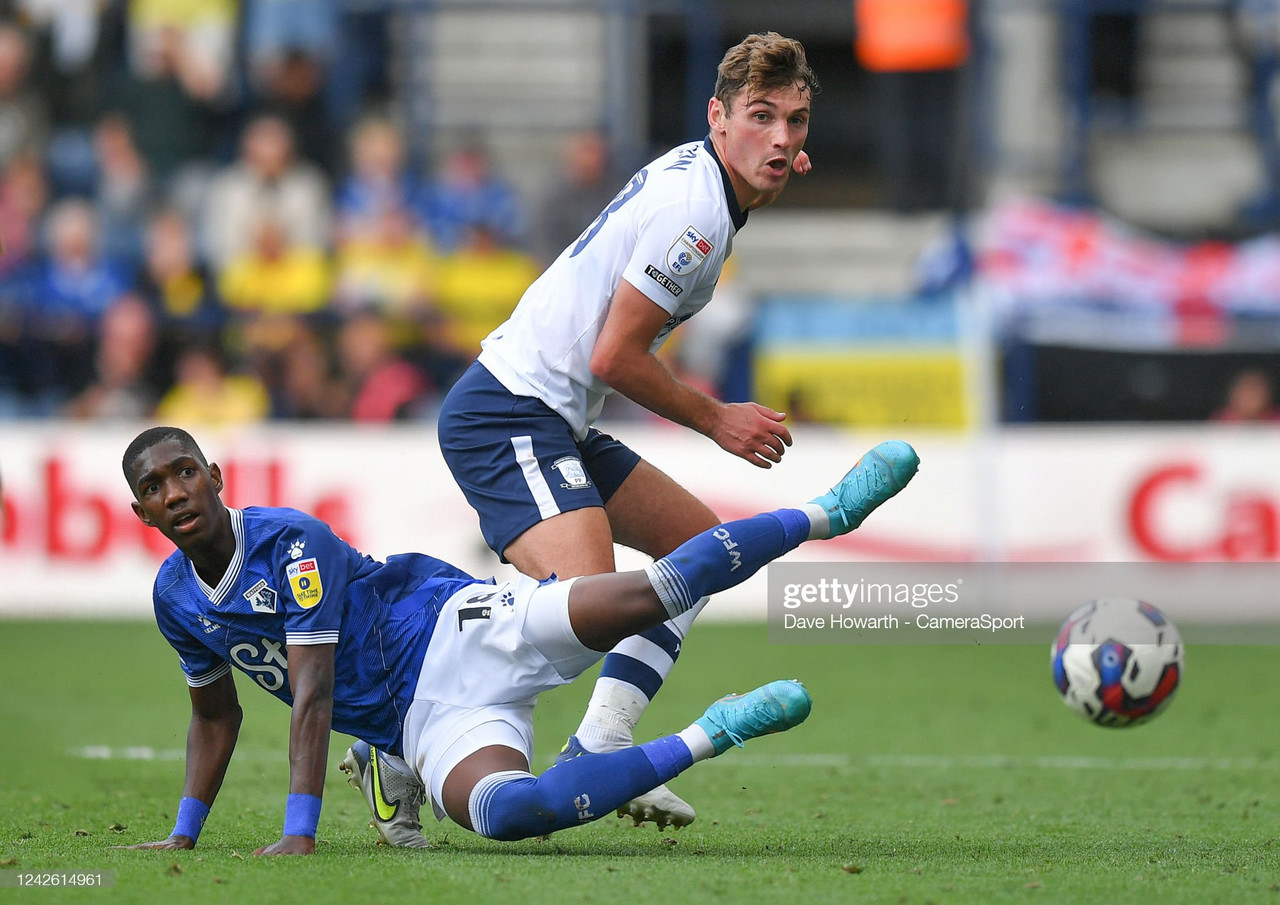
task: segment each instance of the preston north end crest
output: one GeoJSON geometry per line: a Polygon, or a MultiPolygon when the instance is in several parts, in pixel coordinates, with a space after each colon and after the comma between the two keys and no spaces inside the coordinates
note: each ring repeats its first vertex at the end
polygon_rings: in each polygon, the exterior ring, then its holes
{"type": "Polygon", "coordinates": [[[580,460],[574,457],[563,457],[552,463],[552,468],[560,474],[561,480],[560,487],[567,489],[584,489],[592,485],[580,460]]]}

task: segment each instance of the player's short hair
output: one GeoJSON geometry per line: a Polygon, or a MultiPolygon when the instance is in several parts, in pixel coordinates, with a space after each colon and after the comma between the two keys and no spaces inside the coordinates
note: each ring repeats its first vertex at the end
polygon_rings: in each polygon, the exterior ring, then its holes
{"type": "Polygon", "coordinates": [[[773,32],[751,34],[726,52],[718,67],[714,95],[729,111],[734,100],[745,90],[748,98],[754,98],[775,90],[796,86],[802,93],[807,91],[811,97],[821,89],[815,75],[808,65],[804,48],[800,42],[773,32]]]}
{"type": "Polygon", "coordinates": [[[127,447],[122,459],[122,469],[126,479],[132,488],[134,481],[133,466],[137,459],[147,450],[160,443],[171,440],[178,442],[183,448],[189,452],[203,465],[207,467],[208,463],[198,444],[188,432],[180,428],[168,426],[156,426],[143,431],[127,447]]]}

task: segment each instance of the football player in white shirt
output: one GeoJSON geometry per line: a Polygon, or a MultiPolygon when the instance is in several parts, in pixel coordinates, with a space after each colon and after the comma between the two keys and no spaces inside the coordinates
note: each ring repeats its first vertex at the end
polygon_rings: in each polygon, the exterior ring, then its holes
{"type": "MultiPolygon", "coordinates": [[[[439,419],[440,448],[456,480],[477,512],[486,541],[503,559],[533,578],[581,576],[613,571],[615,541],[658,558],[720,521],[707,505],[620,442],[592,427],[608,394],[618,391],[656,414],[700,432],[729,452],[765,469],[779,461],[792,440],[783,414],[757,403],[724,403],[679,380],[655,355],[673,329],[709,302],[735,235],[752,211],[778,198],[793,171],[805,173],[811,166],[802,148],[808,133],[811,99],[819,87],[799,42],[772,32],[750,36],[724,54],[708,110],[708,138],[676,147],[637,172],[619,194],[526,292],[510,318],[485,339],[479,359],[447,395],[439,419]]],[[[677,619],[622,642],[607,655],[586,716],[563,756],[630,747],[636,722],[674,664],[681,643],[704,600],[677,619]]],[[[619,809],[638,823],[652,819],[659,827],[688,825],[696,816],[690,806],[662,786],[619,809]]]]}

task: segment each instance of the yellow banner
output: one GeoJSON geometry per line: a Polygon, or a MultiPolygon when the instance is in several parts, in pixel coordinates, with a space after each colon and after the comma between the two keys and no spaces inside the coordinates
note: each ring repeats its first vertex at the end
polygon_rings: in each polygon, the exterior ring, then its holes
{"type": "Polygon", "coordinates": [[[955,350],[926,351],[872,352],[861,350],[823,351],[774,349],[760,350],[755,357],[755,401],[788,414],[791,420],[873,427],[907,424],[932,427],[967,427],[972,416],[966,388],[966,376],[963,359],[955,350]]]}

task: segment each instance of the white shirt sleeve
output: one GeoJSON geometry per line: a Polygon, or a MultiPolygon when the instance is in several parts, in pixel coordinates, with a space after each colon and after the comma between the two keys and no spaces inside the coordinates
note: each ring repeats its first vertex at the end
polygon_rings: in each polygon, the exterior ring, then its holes
{"type": "Polygon", "coordinates": [[[705,282],[715,284],[724,261],[728,243],[723,226],[724,214],[712,203],[698,198],[681,203],[665,204],[650,210],[638,225],[638,237],[622,277],[667,312],[674,314],[687,293],[705,282]]]}

